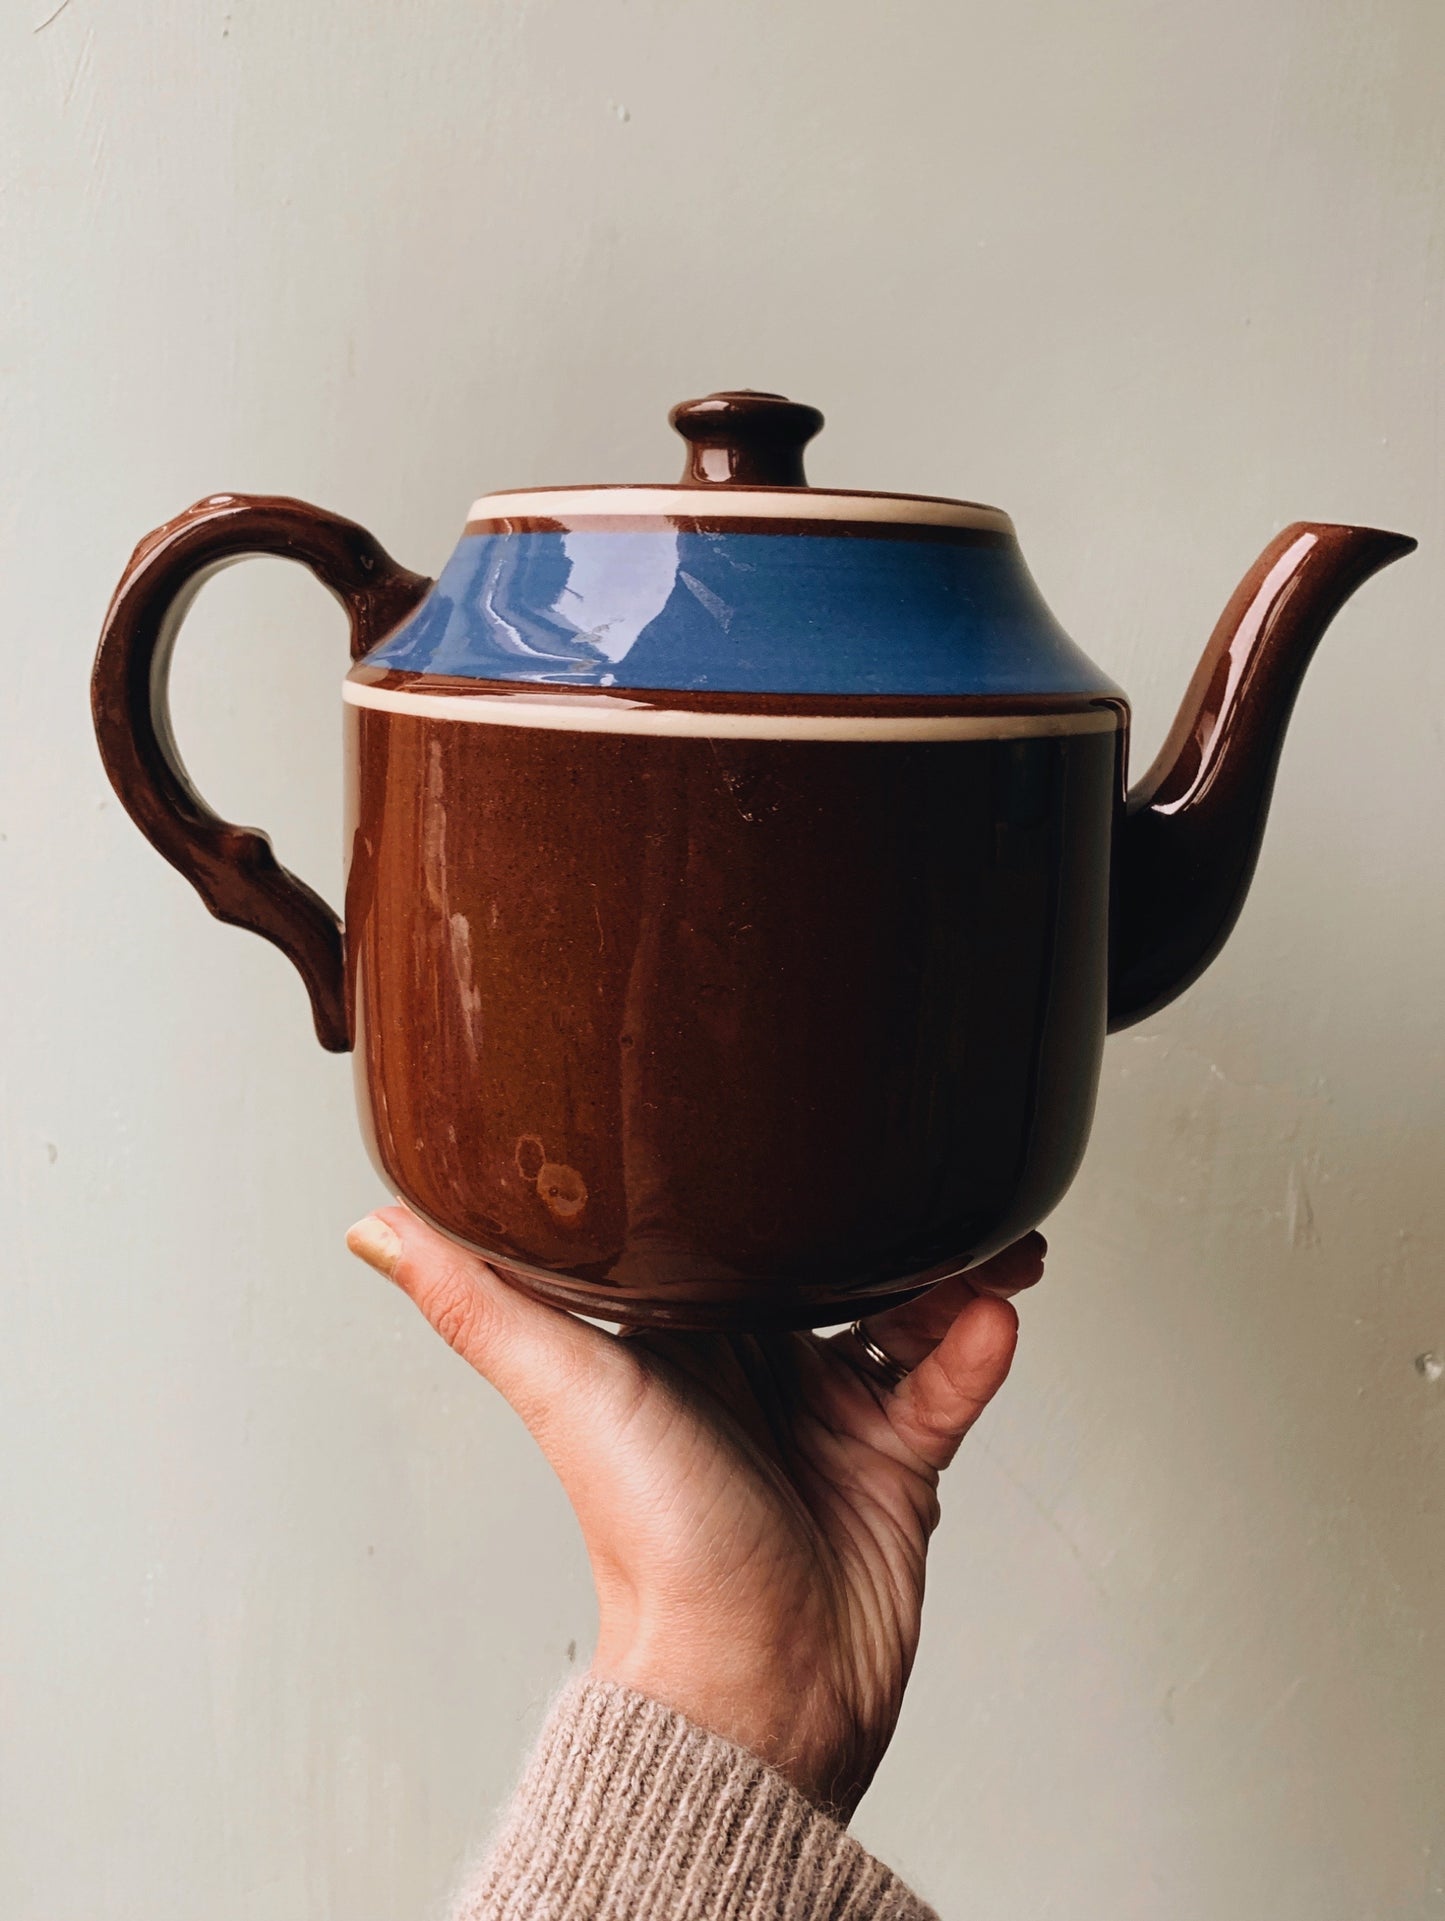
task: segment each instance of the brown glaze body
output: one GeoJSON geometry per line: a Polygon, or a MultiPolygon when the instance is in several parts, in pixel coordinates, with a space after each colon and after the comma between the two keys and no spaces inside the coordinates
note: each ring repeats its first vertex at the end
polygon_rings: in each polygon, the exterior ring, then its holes
{"type": "Polygon", "coordinates": [[[674,1324],[812,1324],[851,1316],[982,1258],[1047,1214],[1077,1169],[1091,1117],[1105,1018],[1109,852],[1119,785],[1115,732],[1021,739],[909,742],[681,738],[495,726],[348,709],[351,821],[346,917],[360,1106],[381,1173],[420,1212],[548,1296],[602,1316],[674,1324]]]}

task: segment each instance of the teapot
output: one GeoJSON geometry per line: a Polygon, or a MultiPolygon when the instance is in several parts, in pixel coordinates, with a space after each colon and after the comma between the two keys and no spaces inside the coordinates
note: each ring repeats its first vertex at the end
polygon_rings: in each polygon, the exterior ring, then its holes
{"type": "Polygon", "coordinates": [[[484,496],[435,582],[402,568],[357,524],[293,499],[218,494],[143,539],[110,603],[93,675],[94,727],[110,781],[138,827],[220,918],[274,942],[302,975],[323,1047],[353,1052],[361,1123],[378,1172],[415,1212],[548,1302],[613,1321],[688,1327],[803,1327],[874,1313],[986,1258],[1046,1217],[1077,1172],[1091,1122],[1104,1037],[1162,1008],[1197,978],[1231,932],[1252,876],[1287,718],[1317,640],[1354,588],[1417,543],[1375,528],[1296,522],[1271,541],[1227,603],[1159,757],[1130,788],[1128,700],[1056,623],[1029,574],[1007,513],[960,499],[810,488],[802,457],[823,416],[775,394],[742,390],[682,403],[670,415],[688,450],[679,484],[540,488],[484,496]],[[344,919],[275,859],[265,834],[220,820],[190,783],[169,725],[166,676],[177,626],[204,579],[257,553],[301,561],[348,612],[353,662],[344,682],[348,852],[344,919]]]}

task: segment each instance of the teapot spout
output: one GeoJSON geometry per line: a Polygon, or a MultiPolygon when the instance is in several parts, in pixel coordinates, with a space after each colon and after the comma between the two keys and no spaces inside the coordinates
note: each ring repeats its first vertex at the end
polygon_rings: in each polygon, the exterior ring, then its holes
{"type": "Polygon", "coordinates": [[[1358,586],[1381,568],[1415,549],[1414,538],[1375,529],[1300,522],[1287,527],[1264,551],[1232,596],[1211,638],[1165,744],[1142,780],[1129,791],[1115,841],[1108,1024],[1112,1032],[1148,1016],[1190,986],[1222,947],[1241,910],[1256,863],[1285,729],[1304,672],[1330,620],[1358,586]]]}

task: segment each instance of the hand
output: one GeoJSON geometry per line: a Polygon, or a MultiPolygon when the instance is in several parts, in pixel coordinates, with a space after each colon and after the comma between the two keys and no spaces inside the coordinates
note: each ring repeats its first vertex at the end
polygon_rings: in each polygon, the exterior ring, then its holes
{"type": "Polygon", "coordinates": [[[600,1623],[591,1674],[642,1692],[765,1759],[815,1801],[851,1815],[891,1739],[918,1641],[927,1541],[937,1521],[937,1476],[1009,1371],[1018,1320],[1006,1298],[1041,1277],[1045,1242],[1035,1233],[981,1267],[867,1323],[870,1338],[912,1371],[894,1387],[851,1334],[726,1335],[643,1332],[614,1336],[528,1297],[398,1206],[362,1220],[347,1237],[351,1250],[396,1281],[447,1341],[512,1403],[561,1479],[582,1528],[597,1591],[600,1623]]]}

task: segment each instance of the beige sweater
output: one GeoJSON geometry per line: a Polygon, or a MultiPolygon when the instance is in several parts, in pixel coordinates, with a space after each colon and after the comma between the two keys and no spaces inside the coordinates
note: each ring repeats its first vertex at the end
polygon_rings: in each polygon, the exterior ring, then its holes
{"type": "Polygon", "coordinates": [[[936,1915],[828,1816],[752,1755],[642,1695],[584,1679],[569,1686],[557,1702],[477,1880],[457,1911],[456,1921],[939,1921],[936,1915]]]}

